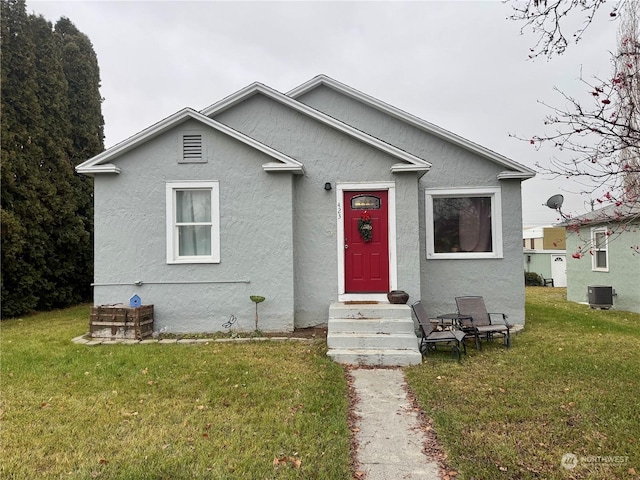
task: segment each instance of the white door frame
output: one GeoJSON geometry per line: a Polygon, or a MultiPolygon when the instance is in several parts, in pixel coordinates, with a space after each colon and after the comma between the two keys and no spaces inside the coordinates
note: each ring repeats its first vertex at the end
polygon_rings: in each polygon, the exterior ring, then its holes
{"type": "Polygon", "coordinates": [[[551,275],[554,281],[554,287],[567,287],[567,273],[566,254],[553,254],[550,256],[551,270],[551,275]],[[554,268],[554,265],[558,265],[557,264],[556,258],[561,258],[562,267],[563,267],[560,273],[557,268],[554,268]]]}
{"type": "Polygon", "coordinates": [[[342,302],[349,301],[388,301],[385,293],[368,294],[364,293],[345,293],[345,251],[344,213],[345,209],[344,202],[344,191],[369,191],[384,190],[388,191],[388,236],[389,258],[389,278],[390,290],[397,289],[396,213],[395,182],[364,182],[362,183],[336,183],[337,219],[337,253],[338,275],[338,301],[342,302]]]}

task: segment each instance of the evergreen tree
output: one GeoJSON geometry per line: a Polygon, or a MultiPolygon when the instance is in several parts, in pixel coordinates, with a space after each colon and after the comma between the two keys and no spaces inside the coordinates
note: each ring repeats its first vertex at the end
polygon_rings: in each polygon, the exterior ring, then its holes
{"type": "Polygon", "coordinates": [[[29,159],[39,154],[39,148],[32,140],[38,131],[40,108],[36,94],[35,47],[29,32],[30,21],[25,9],[24,1],[3,2],[1,16],[1,35],[2,43],[1,76],[2,98],[1,105],[1,131],[2,219],[2,315],[15,315],[36,307],[38,300],[35,284],[39,277],[38,271],[41,258],[38,251],[39,227],[36,222],[44,214],[37,193],[37,187],[29,159]]]}
{"type": "MultiPolygon", "coordinates": [[[[78,30],[69,19],[63,17],[56,23],[55,31],[62,44],[62,64],[69,91],[68,117],[71,124],[70,138],[71,144],[68,153],[68,160],[72,167],[103,151],[104,125],[101,109],[102,99],[99,92],[100,82],[99,68],[96,56],[89,38],[78,30]]],[[[73,178],[73,185],[78,200],[76,214],[83,224],[83,230],[90,233],[89,246],[93,246],[93,178],[75,174],[73,178]]],[[[90,284],[93,279],[93,248],[83,248],[76,253],[74,266],[78,269],[75,276],[79,284],[75,287],[80,291],[84,290],[83,298],[89,298],[91,294],[90,284]]]]}
{"type": "Polygon", "coordinates": [[[71,134],[72,148],[69,153],[71,162],[75,165],[103,151],[103,119],[101,111],[101,104],[102,100],[99,94],[100,80],[98,63],[91,43],[88,37],[79,31],[68,18],[63,17],[55,24],[55,31],[62,43],[62,64],[69,89],[69,106],[68,113],[72,128],[71,134]]]}
{"type": "Polygon", "coordinates": [[[90,42],[67,19],[63,19],[70,38],[81,38],[82,47],[77,59],[71,61],[65,52],[70,43],[42,17],[26,14],[25,0],[1,0],[2,72],[1,126],[2,158],[2,317],[15,316],[33,310],[60,307],[89,299],[92,264],[91,220],[92,216],[91,182],[76,175],[73,169],[76,164],[102,150],[103,121],[101,117],[97,61],[90,42]],[[78,81],[76,73],[84,68],[91,72],[92,82],[78,81]],[[79,116],[77,110],[84,101],[94,116],[79,116]]]}

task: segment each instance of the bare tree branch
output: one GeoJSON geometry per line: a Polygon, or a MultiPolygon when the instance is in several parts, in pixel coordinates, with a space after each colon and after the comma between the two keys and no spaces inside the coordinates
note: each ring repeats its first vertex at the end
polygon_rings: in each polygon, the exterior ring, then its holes
{"type": "MultiPolygon", "coordinates": [[[[588,80],[581,75],[579,80],[590,100],[580,100],[555,88],[565,106],[561,107],[539,102],[550,110],[543,123],[550,129],[546,133],[529,137],[511,136],[527,141],[539,150],[544,145],[550,145],[570,155],[554,156],[548,165],[536,165],[542,172],[555,178],[567,178],[582,186],[592,200],[592,206],[599,205],[598,210],[566,220],[567,229],[579,234],[581,225],[594,223],[607,225],[607,234],[611,239],[630,229],[640,229],[640,3],[628,0],[619,0],[608,15],[620,19],[617,51],[611,55],[612,73],[610,78],[595,78],[588,80]]],[[[538,38],[530,52],[530,58],[541,56],[551,57],[562,54],[571,42],[577,43],[591,23],[597,10],[603,6],[605,0],[530,0],[524,3],[512,2],[514,13],[509,19],[524,22],[521,33],[530,28],[538,38]],[[568,39],[563,30],[569,19],[581,15],[583,19],[580,27],[568,39]]],[[[635,246],[633,254],[640,254],[640,246],[635,246]]],[[[585,252],[576,252],[573,257],[580,258],[585,252]]]]}
{"type": "MultiPolygon", "coordinates": [[[[539,56],[545,56],[549,58],[563,53],[571,42],[578,43],[593,20],[595,13],[604,5],[606,0],[529,0],[525,2],[512,0],[513,14],[507,17],[512,20],[520,21],[524,23],[520,31],[523,35],[528,29],[539,38],[530,50],[529,58],[535,58],[539,56]],[[563,29],[570,19],[579,15],[583,16],[581,26],[567,36],[563,29]]],[[[619,0],[609,13],[611,18],[617,17],[619,8],[628,0],[619,0]]]]}

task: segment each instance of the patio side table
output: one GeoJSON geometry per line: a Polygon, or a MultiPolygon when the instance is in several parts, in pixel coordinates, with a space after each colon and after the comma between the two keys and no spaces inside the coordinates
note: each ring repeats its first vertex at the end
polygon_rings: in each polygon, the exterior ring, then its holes
{"type": "Polygon", "coordinates": [[[462,330],[467,337],[473,335],[476,345],[476,349],[480,350],[480,342],[478,334],[473,325],[472,316],[459,314],[460,313],[449,313],[436,316],[440,326],[444,327],[448,326],[462,330]]]}

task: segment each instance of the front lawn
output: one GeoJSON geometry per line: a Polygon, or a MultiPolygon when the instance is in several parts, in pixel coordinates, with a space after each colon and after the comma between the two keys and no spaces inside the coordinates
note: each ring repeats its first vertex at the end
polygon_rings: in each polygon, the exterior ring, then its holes
{"type": "Polygon", "coordinates": [[[342,367],[328,360],[324,342],[254,342],[238,344],[161,345],[103,345],[94,347],[72,344],[71,339],[88,331],[89,307],[85,306],[1,322],[2,353],[0,423],[1,459],[0,478],[147,479],[207,478],[212,479],[278,479],[311,478],[343,480],[351,477],[350,464],[347,390],[342,367]]]}
{"type": "Polygon", "coordinates": [[[470,345],[468,357],[460,363],[441,359],[427,359],[422,365],[406,369],[410,385],[427,415],[434,417],[434,428],[447,454],[450,467],[458,472],[457,479],[587,479],[640,478],[640,337],[640,315],[627,312],[593,310],[586,306],[567,302],[565,288],[527,287],[526,330],[513,338],[513,348],[506,350],[498,340],[478,352],[470,345]]]}
{"type": "MultiPolygon", "coordinates": [[[[1,322],[0,478],[141,479],[207,478],[214,479],[351,479],[347,389],[343,368],[327,359],[325,342],[303,343],[250,342],[237,344],[151,345],[104,345],[93,347],[73,344],[70,339],[87,332],[89,307],[85,306],[1,322]]],[[[525,331],[513,338],[513,348],[506,350],[499,341],[476,351],[471,344],[462,362],[452,361],[448,354],[429,358],[421,365],[405,369],[410,386],[432,422],[457,479],[569,479],[640,478],[640,315],[626,312],[601,311],[564,301],[566,290],[530,286],[527,290],[527,325],[525,331]]]]}

